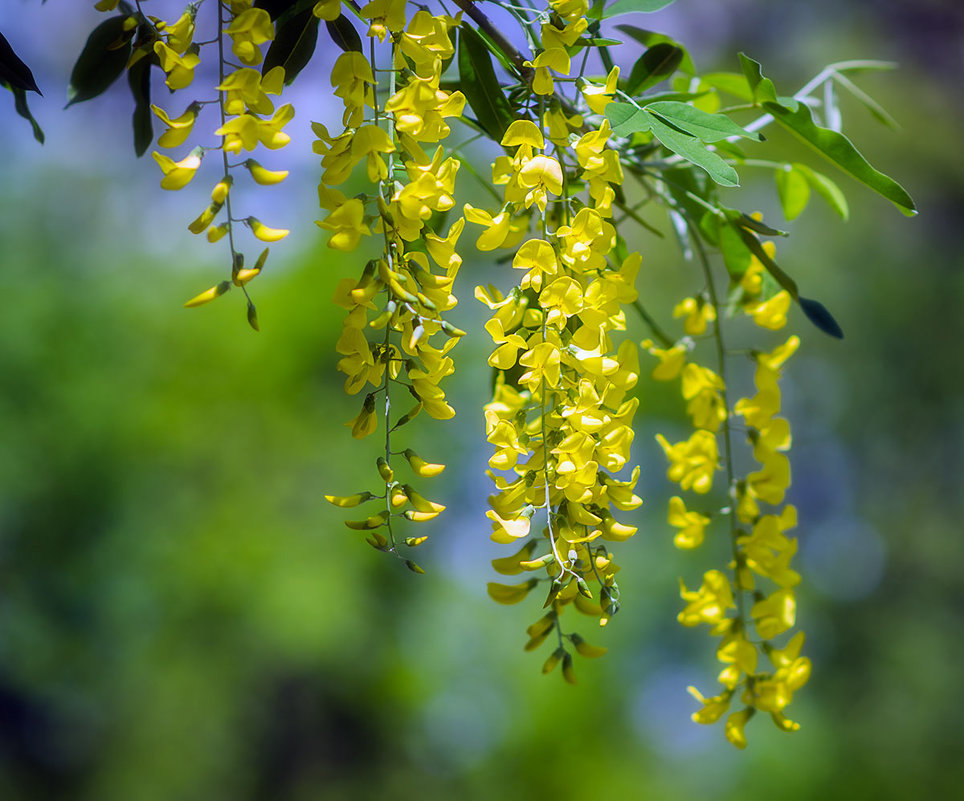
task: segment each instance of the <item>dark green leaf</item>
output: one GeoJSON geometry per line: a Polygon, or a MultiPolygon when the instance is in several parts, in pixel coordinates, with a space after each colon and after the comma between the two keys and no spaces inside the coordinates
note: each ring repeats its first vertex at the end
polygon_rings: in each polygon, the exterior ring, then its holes
{"type": "Polygon", "coordinates": [[[685,103],[670,101],[662,101],[646,105],[646,111],[657,115],[664,121],[708,143],[716,142],[732,136],[741,137],[761,142],[761,134],[748,132],[722,113],[710,114],[685,103]]]}
{"type": "Polygon", "coordinates": [[[0,85],[5,86],[13,93],[15,100],[15,110],[20,116],[29,121],[32,127],[34,137],[39,143],[43,144],[45,140],[44,133],[30,111],[28,106],[25,89],[18,87],[14,87],[5,82],[0,82],[0,85]]]}
{"type": "Polygon", "coordinates": [[[320,20],[308,10],[288,19],[285,23],[277,25],[275,37],[266,53],[262,70],[263,75],[276,66],[282,66],[285,71],[285,84],[289,86],[310,61],[316,48],[320,20]]]}
{"type": "Polygon", "coordinates": [[[504,133],[515,117],[511,106],[496,77],[489,51],[484,42],[475,30],[470,27],[464,26],[459,28],[459,40],[458,65],[462,91],[475,114],[480,125],[495,142],[501,142],[504,133]]]}
{"type": "Polygon", "coordinates": [[[675,0],[617,0],[603,9],[601,17],[605,19],[629,13],[650,12],[655,12],[671,4],[675,0]]]}
{"type": "Polygon", "coordinates": [[[131,39],[134,31],[124,31],[125,16],[116,16],[105,20],[92,31],[72,71],[68,91],[68,106],[99,96],[117,80],[124,70],[131,52],[131,39]]]}
{"type": "Polygon", "coordinates": [[[667,35],[659,33],[628,24],[616,25],[616,29],[625,34],[646,48],[650,48],[660,44],[669,44],[683,51],[683,56],[678,69],[690,75],[695,74],[695,68],[689,55],[681,44],[667,35]]]}
{"type": "Polygon", "coordinates": [[[685,54],[681,48],[668,43],[660,43],[646,50],[634,65],[627,83],[626,92],[630,95],[635,95],[647,89],[663,80],[674,72],[679,66],[685,54]]]}
{"type": "Polygon", "coordinates": [[[787,237],[788,233],[770,226],[762,221],[745,213],[730,209],[726,209],[725,212],[728,219],[738,224],[747,229],[763,235],[773,237],[778,236],[787,237]]]}
{"type": "Polygon", "coordinates": [[[806,177],[790,164],[786,164],[783,169],[777,169],[774,173],[778,194],[785,217],[788,221],[792,221],[805,209],[810,197],[810,184],[806,177]]]}
{"type": "Polygon", "coordinates": [[[810,109],[801,103],[794,112],[775,102],[764,102],[763,106],[775,119],[780,124],[840,168],[895,204],[901,212],[908,216],[916,215],[917,210],[913,200],[897,182],[872,167],[853,145],[848,138],[841,133],[817,126],[813,121],[810,109]]]}
{"type": "Polygon", "coordinates": [[[842,329],[831,314],[821,302],[815,300],[801,297],[799,301],[801,308],[808,319],[818,328],[825,333],[831,336],[842,340],[844,336],[842,329]]]}
{"type": "Polygon", "coordinates": [[[363,51],[361,40],[355,28],[345,15],[341,15],[335,21],[326,21],[326,27],[333,42],[345,52],[353,51],[362,53],[363,51]]]}
{"type": "Polygon", "coordinates": [[[133,128],[135,153],[139,157],[145,153],[153,140],[153,115],[150,108],[151,102],[150,76],[152,63],[152,59],[148,56],[139,59],[128,71],[127,80],[135,102],[135,107],[132,120],[133,128]]]}
{"type": "Polygon", "coordinates": [[[717,183],[724,186],[739,186],[739,179],[736,171],[716,154],[708,150],[703,143],[689,134],[681,133],[663,122],[655,115],[650,115],[650,129],[663,145],[673,152],[704,170],[717,183]]]}
{"type": "Polygon", "coordinates": [[[606,105],[605,113],[611,124],[614,134],[626,137],[638,132],[649,132],[651,118],[641,108],[629,103],[613,102],[606,105]]]}
{"type": "Polygon", "coordinates": [[[810,185],[831,207],[842,219],[847,220],[849,216],[849,208],[845,196],[836,183],[824,175],[801,163],[794,163],[793,168],[804,176],[810,185]]]}
{"type": "Polygon", "coordinates": [[[41,94],[30,69],[16,54],[6,38],[0,32],[0,81],[6,82],[12,88],[19,88],[25,90],[34,91],[41,94]]]}
{"type": "Polygon", "coordinates": [[[737,222],[730,222],[734,228],[752,254],[756,257],[782,288],[786,290],[794,300],[799,301],[799,293],[795,281],[781,269],[769,255],[755,235],[737,222]]]}

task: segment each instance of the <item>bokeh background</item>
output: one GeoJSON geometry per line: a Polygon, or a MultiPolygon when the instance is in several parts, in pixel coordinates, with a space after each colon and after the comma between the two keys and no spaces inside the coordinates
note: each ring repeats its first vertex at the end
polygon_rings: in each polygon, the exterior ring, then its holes
{"type": "MultiPolygon", "coordinates": [[[[487,485],[480,405],[490,383],[474,286],[505,274],[471,257],[459,279],[464,339],[449,391],[459,414],[451,424],[413,424],[412,440],[423,455],[450,465],[427,492],[451,508],[431,526],[418,577],[366,546],[322,496],[365,489],[373,476],[374,446],[353,441],[344,425],[360,400],[343,396],[333,348],[342,315],[329,301],[338,278],[358,273],[358,259],[329,251],[315,226],[317,169],[307,122],[336,116],[324,100],[328,63],[324,57],[298,80],[293,144],[263,162],[295,173],[282,188],[240,195],[242,206],[272,225],[294,228],[253,287],[263,331],[250,332],[235,293],[201,310],[183,310],[180,303],[222,277],[225,250],[191,237],[184,228],[205,203],[206,180],[181,193],[163,193],[151,158],[133,159],[126,87],[63,111],[70,68],[97,16],[89,2],[7,0],[0,8],[0,28],[34,71],[45,96],[29,98],[48,140],[40,147],[4,92],[0,97],[0,796],[8,801],[201,799],[574,798],[782,798],[901,799],[959,791],[964,734],[961,453],[964,449],[962,284],[964,15],[957,2],[807,2],[681,0],[658,14],[618,19],[670,34],[686,43],[701,70],[736,69],[738,49],[760,60],[781,91],[791,93],[828,62],[852,58],[894,59],[901,69],[862,80],[903,126],[889,132],[857,106],[845,105],[846,129],[868,157],[910,190],[922,212],[913,221],[842,176],[853,215],[844,225],[816,200],[779,246],[782,263],[804,289],[832,309],[848,338],[833,342],[795,315],[790,324],[804,345],[787,369],[785,403],[794,428],[792,500],[800,506],[800,625],[806,632],[815,676],[792,704],[801,732],[781,735],[763,718],[750,724],[748,751],[736,753],[717,728],[693,725],[687,683],[711,690],[715,668],[710,638],[676,625],[678,575],[697,581],[701,559],[675,553],[663,517],[668,487],[654,432],[683,430],[680,403],[661,386],[643,380],[635,452],[643,468],[640,534],[620,548],[624,609],[603,634],[582,626],[588,639],[611,648],[605,659],[577,662],[578,687],[539,674],[542,657],[521,650],[539,602],[500,608],[484,595],[495,547],[483,516],[487,485]]],[[[672,304],[696,279],[671,242],[642,236],[641,293],[667,327],[672,304]]],[[[743,207],[780,220],[771,178],[746,168],[743,207]]],[[[773,132],[773,144],[792,155],[794,145],[773,132]]]]}

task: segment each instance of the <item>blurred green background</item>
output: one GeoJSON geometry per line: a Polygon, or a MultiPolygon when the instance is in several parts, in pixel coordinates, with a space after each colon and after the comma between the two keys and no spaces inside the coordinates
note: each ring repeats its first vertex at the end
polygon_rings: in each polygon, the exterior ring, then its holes
{"type": "MultiPolygon", "coordinates": [[[[488,560],[504,553],[488,541],[481,406],[489,382],[475,284],[504,278],[480,259],[468,260],[460,277],[462,341],[449,389],[459,415],[451,424],[418,421],[410,439],[423,456],[448,462],[446,474],[422,489],[448,505],[419,558],[428,575],[415,576],[364,544],[322,496],[365,489],[373,479],[374,445],[355,443],[342,423],[355,415],[358,399],[343,396],[333,346],[342,322],[330,299],[338,279],[358,272],[357,258],[335,255],[314,226],[316,161],[308,151],[308,120],[331,116],[314,92],[296,95],[295,142],[265,163],[305,175],[250,201],[266,224],[295,228],[253,287],[264,330],[251,333],[235,292],[202,310],[183,310],[181,302],[222,277],[225,250],[190,237],[184,226],[204,205],[205,186],[162,194],[152,159],[133,160],[124,87],[88,104],[60,110],[70,67],[96,17],[88,3],[4,3],[0,27],[35,73],[46,96],[30,102],[49,139],[41,149],[5,93],[0,98],[3,173],[0,196],[0,797],[6,801],[204,799],[526,798],[901,799],[959,791],[964,730],[961,498],[962,405],[964,149],[960,148],[964,26],[957,2],[785,3],[680,1],[657,15],[621,19],[678,36],[703,70],[736,69],[736,50],[746,50],[788,94],[829,62],[855,57],[897,60],[901,69],[862,80],[903,125],[890,133],[859,108],[845,106],[846,129],[873,163],[902,182],[922,209],[914,221],[844,178],[853,218],[844,225],[816,201],[779,245],[784,268],[834,312],[848,338],[833,342],[796,315],[790,321],[804,345],[787,369],[785,402],[794,430],[792,499],[800,508],[800,616],[815,669],[790,711],[804,728],[792,736],[753,720],[746,753],[733,750],[718,727],[696,727],[686,684],[711,690],[716,669],[709,637],[677,626],[677,576],[698,580],[700,559],[675,553],[664,520],[665,464],[652,434],[682,425],[679,403],[662,386],[643,380],[635,450],[644,472],[639,536],[619,548],[624,609],[603,634],[582,625],[586,637],[611,649],[601,661],[577,661],[578,687],[539,674],[542,657],[521,651],[538,602],[503,608],[487,600],[488,560]]],[[[640,293],[668,327],[672,302],[695,283],[671,242],[641,237],[640,293]]],[[[771,179],[745,168],[743,207],[780,220],[771,179]]],[[[795,146],[771,132],[783,154],[795,146]]]]}

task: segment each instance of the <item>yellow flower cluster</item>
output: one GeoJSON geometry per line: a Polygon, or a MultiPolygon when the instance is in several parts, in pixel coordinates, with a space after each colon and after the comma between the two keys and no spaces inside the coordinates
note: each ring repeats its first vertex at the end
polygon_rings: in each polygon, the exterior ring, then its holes
{"type": "MultiPolygon", "coordinates": [[[[236,249],[235,228],[238,223],[247,226],[258,241],[273,243],[287,236],[288,230],[266,225],[255,217],[237,218],[232,215],[230,194],[234,183],[233,168],[245,167],[257,185],[279,184],[289,173],[267,169],[253,158],[231,166],[227,157],[262,145],[269,149],[279,149],[291,140],[282,130],[294,115],[294,108],[287,103],[276,110],[268,95],[281,95],[285,69],[277,66],[263,75],[252,67],[262,62],[261,46],[274,38],[274,26],[267,11],[252,7],[252,0],[232,0],[227,10],[218,2],[217,45],[220,78],[215,99],[192,100],[181,115],[173,117],[161,107],[152,104],[152,111],[167,127],[158,139],[159,147],[170,149],[181,147],[191,135],[199,115],[206,104],[218,104],[221,114],[221,125],[214,133],[222,139],[218,147],[196,147],[178,161],[158,151],[152,154],[163,173],[160,187],[170,190],[182,189],[193,180],[205,157],[213,150],[221,151],[221,174],[210,194],[210,202],[187,227],[194,234],[206,233],[208,241],[215,242],[228,235],[231,253],[231,280],[222,282],[194,297],[185,304],[190,307],[202,305],[218,297],[233,286],[240,287],[246,296],[248,322],[258,330],[257,312],[244,286],[261,272],[268,254],[265,248],[253,267],[245,267],[243,254],[236,249]],[[244,66],[227,73],[224,51],[224,38],[230,38],[233,53],[244,66]],[[214,225],[223,208],[227,219],[214,225]]],[[[150,19],[159,35],[152,47],[167,78],[166,83],[172,91],[185,89],[193,83],[195,67],[200,63],[200,48],[194,41],[197,6],[191,5],[174,24],[155,18],[150,19]]]]}
{"type": "MultiPolygon", "coordinates": [[[[409,485],[397,482],[392,462],[391,433],[421,411],[438,420],[454,416],[440,383],[455,370],[449,352],[464,333],[442,318],[458,302],[451,290],[462,260],[455,249],[465,221],[457,218],[444,237],[428,226],[433,215],[453,210],[458,160],[446,157],[441,145],[430,156],[421,145],[443,141],[450,131],[445,119],[460,116],[466,100],[461,93],[440,90],[441,62],[454,54],[449,31],[459,20],[418,10],[405,28],[405,0],[373,0],[358,12],[371,23],[368,32],[374,54],[377,40],[390,39],[389,93],[381,104],[373,62],[357,51],[344,52],[335,62],[330,81],[343,105],[343,132],[333,137],[322,123],[313,123],[315,152],[323,156],[319,203],[329,213],[317,225],[330,232],[329,247],[346,252],[355,251],[363,237],[376,235],[382,240],[381,255],[368,261],[360,278],[345,278],[338,286],[335,301],[347,311],[337,348],[348,394],[357,394],[370,384],[359,414],[348,423],[353,437],[362,438],[377,430],[379,416],[384,416],[385,452],[378,465],[385,491],[348,496],[358,500],[384,499],[385,509],[363,521],[348,521],[347,526],[367,531],[373,547],[399,556],[398,545],[419,545],[426,537],[396,539],[392,521],[399,517],[418,522],[434,518],[444,507],[421,498],[409,485]],[[338,188],[362,163],[373,192],[348,198],[338,188]],[[393,386],[415,399],[415,406],[393,422],[390,416],[393,386]],[[417,240],[424,242],[424,251],[407,247],[417,240]]],[[[402,452],[417,476],[433,476],[443,469],[408,450],[402,452]]],[[[315,7],[316,16],[336,18],[341,8],[322,2],[315,7]]],[[[334,504],[346,507],[345,497],[326,496],[334,504]]]]}
{"type": "MultiPolygon", "coordinates": [[[[483,227],[476,246],[481,250],[513,249],[512,267],[522,273],[517,286],[504,294],[494,287],[478,287],[475,296],[493,312],[485,327],[496,345],[488,363],[499,372],[494,398],[485,408],[486,436],[495,449],[489,464],[497,492],[490,497],[491,538],[497,543],[517,546],[517,552],[492,563],[503,576],[542,571],[545,577],[513,585],[489,583],[489,595],[500,603],[517,603],[541,582],[547,583],[546,614],[528,629],[527,650],[535,649],[554,633],[557,645],[542,668],[547,673],[560,663],[565,680],[575,682],[571,651],[593,658],[606,650],[588,644],[578,633],[564,633],[560,615],[569,604],[605,625],[618,609],[617,567],[608,545],[634,536],[636,528],[618,521],[612,511],[633,511],[643,502],[634,492],[639,467],[624,481],[613,476],[628,466],[638,399],[629,395],[638,378],[638,350],[630,340],[615,348],[611,334],[626,329],[623,305],[636,300],[635,279],[642,259],[637,252],[617,259],[615,230],[609,220],[616,188],[623,181],[618,153],[607,145],[612,131],[606,118],[591,126],[537,100],[542,129],[529,119],[515,120],[500,141],[508,152],[493,163],[494,182],[504,187],[504,206],[495,214],[466,204],[465,219],[483,227]],[[581,128],[583,135],[568,137],[571,128],[581,128]],[[578,186],[584,187],[587,197],[581,200],[578,186]]],[[[569,74],[567,47],[587,29],[586,1],[550,2],[554,22],[542,26],[546,47],[526,65],[533,67],[532,89],[536,98],[553,93],[553,73],[569,74]]]]}
{"type": "MultiPolygon", "coordinates": [[[[724,735],[738,748],[746,747],[745,724],[758,711],[769,713],[780,730],[793,731],[800,727],[784,715],[795,691],[808,681],[811,661],[800,654],[805,635],[799,631],[780,649],[773,642],[795,626],[796,617],[795,586],[801,578],[789,565],[798,543],[784,533],[797,525],[794,506],[780,507],[791,481],[787,452],[791,442],[788,421],[777,416],[780,410],[779,376],[781,367],[800,345],[795,335],[769,353],[754,352],[756,395],[738,400],[729,413],[723,376],[688,359],[693,343],[688,338],[663,349],[646,340],[642,345],[660,361],[651,375],[662,382],[681,378],[681,391],[695,431],[688,440],[671,445],[662,435],[657,436],[670,462],[668,477],[683,489],[707,494],[720,461],[717,434],[722,429],[731,504],[714,516],[730,518],[730,574],[715,568],[706,572],[699,589],[689,589],[681,581],[681,596],[686,605],[677,618],[683,626],[708,625],[711,634],[721,638],[715,654],[723,666],[718,678],[723,690],[709,699],[690,687],[702,707],[692,718],[707,725],[727,715],[724,735]],[[731,429],[735,418],[742,418],[759,469],[740,479],[732,474],[731,429]],[[734,697],[744,704],[739,710],[729,712],[734,697]],[[757,582],[760,578],[770,585],[769,595],[757,582]],[[773,508],[762,512],[761,503],[773,508]]],[[[781,328],[787,320],[780,293],[762,302],[762,266],[755,258],[741,280],[742,310],[762,328],[781,328]]],[[[678,495],[669,501],[668,522],[676,530],[675,545],[683,550],[702,546],[714,515],[689,509],[678,495]]],[[[684,331],[693,337],[704,333],[709,322],[722,351],[722,337],[714,296],[709,299],[687,298],[677,306],[673,316],[684,318],[684,331]]]]}

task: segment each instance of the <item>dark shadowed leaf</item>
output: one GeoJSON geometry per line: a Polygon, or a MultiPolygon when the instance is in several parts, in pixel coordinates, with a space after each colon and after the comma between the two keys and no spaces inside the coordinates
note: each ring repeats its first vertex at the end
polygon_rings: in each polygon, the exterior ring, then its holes
{"type": "Polygon", "coordinates": [[[145,153],[153,140],[153,115],[151,111],[150,78],[152,60],[149,56],[140,58],[128,71],[127,80],[135,102],[135,107],[132,118],[135,154],[139,157],[145,153]]]}
{"type": "Polygon", "coordinates": [[[123,72],[131,52],[131,39],[134,31],[124,31],[125,16],[116,16],[105,20],[92,31],[72,71],[68,91],[68,106],[91,99],[100,95],[116,81],[123,72]]]}
{"type": "Polygon", "coordinates": [[[479,125],[497,142],[501,141],[505,131],[514,119],[513,110],[496,77],[490,54],[485,44],[474,29],[463,26],[459,30],[458,66],[462,92],[477,118],[479,125]]]}
{"type": "Polygon", "coordinates": [[[310,9],[287,19],[287,21],[276,26],[276,34],[265,56],[262,75],[278,65],[285,69],[285,84],[289,86],[310,61],[316,48],[320,20],[312,14],[310,9]]]}
{"type": "Polygon", "coordinates": [[[355,28],[345,15],[341,15],[335,21],[326,21],[326,27],[333,42],[345,52],[352,51],[359,52],[363,52],[361,40],[355,28]]]}
{"type": "Polygon", "coordinates": [[[681,71],[693,76],[695,68],[691,59],[685,48],[679,42],[664,34],[627,24],[616,25],[616,29],[633,39],[646,48],[652,48],[660,44],[667,44],[675,47],[682,51],[683,55],[678,67],[681,71]]]}
{"type": "Polygon", "coordinates": [[[16,54],[6,38],[0,32],[0,81],[4,81],[12,87],[35,92],[41,94],[30,69],[16,54]]]}
{"type": "Polygon", "coordinates": [[[647,49],[634,65],[627,83],[626,92],[631,95],[635,95],[657,84],[672,74],[679,66],[685,54],[682,49],[671,44],[663,42],[647,49]]]}
{"type": "Polygon", "coordinates": [[[840,339],[844,338],[843,331],[835,319],[822,303],[816,300],[800,297],[799,303],[804,313],[811,322],[818,328],[825,333],[833,337],[840,339]]]}

